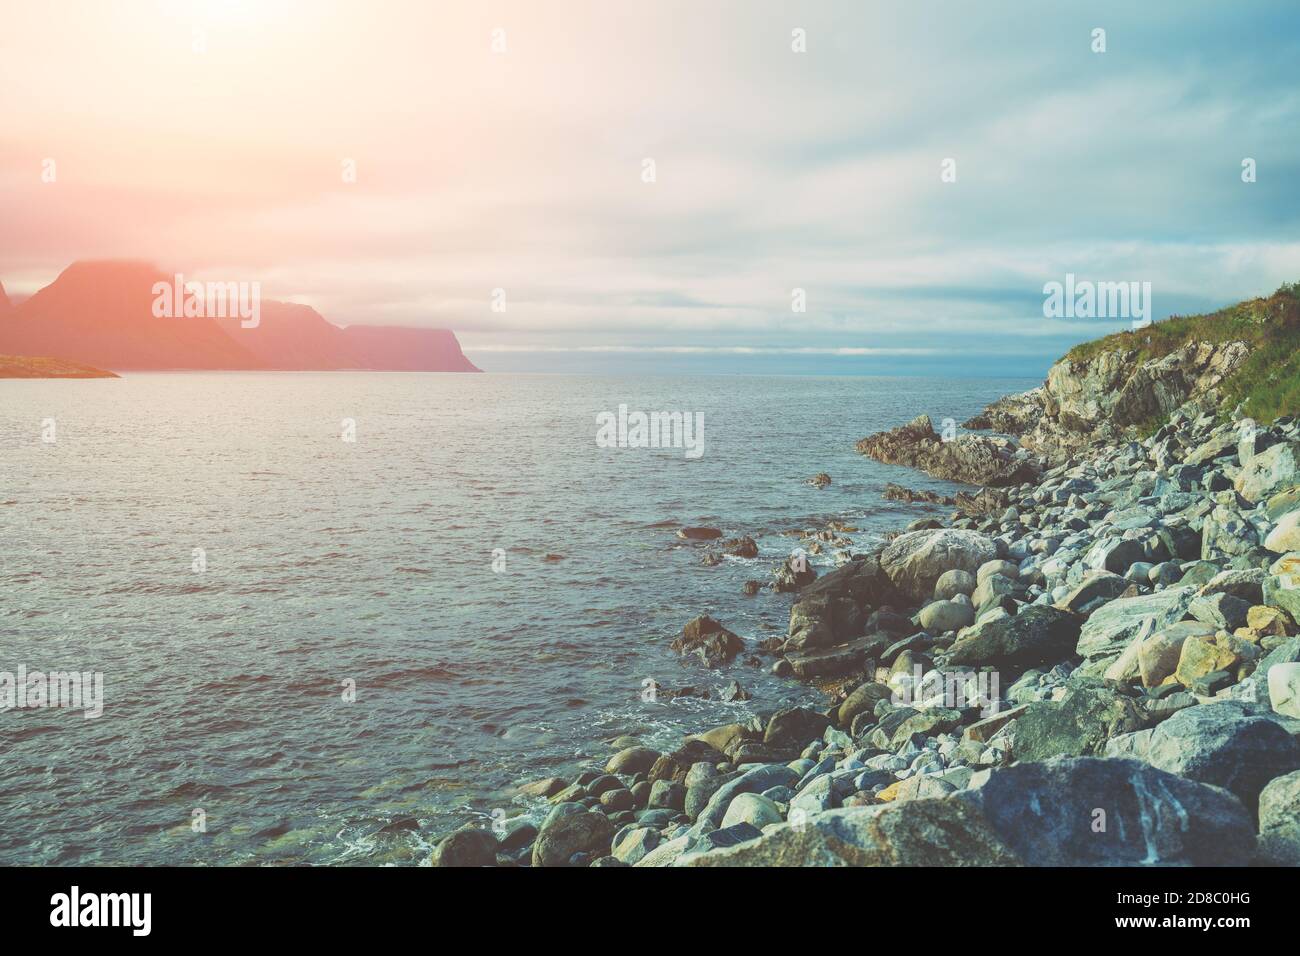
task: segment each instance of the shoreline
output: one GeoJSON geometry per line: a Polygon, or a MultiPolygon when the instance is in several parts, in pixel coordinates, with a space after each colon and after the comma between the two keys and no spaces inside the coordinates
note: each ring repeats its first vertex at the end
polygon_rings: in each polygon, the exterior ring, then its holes
{"type": "MultiPolygon", "coordinates": [[[[701,729],[666,754],[625,738],[618,753],[569,779],[549,778],[522,784],[515,794],[551,805],[541,825],[500,812],[487,829],[462,828],[437,843],[433,865],[638,866],[891,865],[1300,864],[1300,704],[1287,695],[1300,687],[1300,594],[1287,575],[1300,569],[1300,488],[1300,425],[1284,417],[1239,443],[1236,426],[1190,410],[1144,441],[1099,446],[1061,464],[1039,461],[1032,480],[956,495],[957,510],[944,518],[920,517],[877,548],[815,577],[786,561],[770,587],[794,594],[788,634],[758,645],[776,658],[770,672],[827,693],[826,709],[784,708],[735,724],[701,729]],[[1099,842],[1090,828],[1095,808],[1110,813],[1127,836],[1099,842]],[[1025,823],[1027,801],[1050,810],[1025,823]]],[[[717,666],[754,649],[707,615],[688,622],[673,648],[717,666]]],[[[997,442],[996,470],[1022,478],[1029,456],[996,438],[977,436],[974,447],[997,442]]]]}

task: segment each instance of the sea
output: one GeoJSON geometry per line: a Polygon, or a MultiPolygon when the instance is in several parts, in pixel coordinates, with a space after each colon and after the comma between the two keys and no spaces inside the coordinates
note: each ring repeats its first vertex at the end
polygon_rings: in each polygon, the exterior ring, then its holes
{"type": "MultiPolygon", "coordinates": [[[[817,703],[817,695],[744,660],[711,672],[668,646],[690,618],[708,613],[753,644],[787,629],[790,595],[741,593],[746,580],[767,581],[807,531],[842,522],[853,549],[864,550],[935,507],[884,500],[886,482],[951,493],[958,487],[858,455],[856,440],[924,413],[959,423],[999,396],[1038,385],[1036,379],[870,376],[335,373],[125,373],[120,379],[0,381],[0,865],[426,864],[437,839],[461,825],[544,811],[545,802],[515,795],[516,784],[604,761],[622,736],[670,749],[685,735],[793,703],[817,703]],[[599,422],[625,412],[677,412],[701,424],[699,451],[598,440],[599,422]],[[759,557],[705,560],[718,546],[678,538],[679,526],[708,526],[758,542],[759,557]],[[17,692],[74,672],[85,677],[79,702],[68,683],[46,701],[17,692]],[[718,691],[735,680],[750,699],[726,702],[718,691]],[[818,490],[806,480],[822,471],[832,483],[818,490]]],[[[822,573],[844,558],[828,545],[810,561],[822,573]]]]}

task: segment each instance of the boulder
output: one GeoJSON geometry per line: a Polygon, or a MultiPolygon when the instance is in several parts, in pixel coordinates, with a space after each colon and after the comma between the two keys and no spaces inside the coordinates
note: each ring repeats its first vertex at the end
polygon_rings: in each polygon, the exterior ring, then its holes
{"type": "Polygon", "coordinates": [[[1270,651],[1255,664],[1254,672],[1234,689],[1234,696],[1247,702],[1271,710],[1272,704],[1269,678],[1273,670],[1279,666],[1294,663],[1300,663],[1300,638],[1293,637],[1286,640],[1270,651]]]}
{"type": "Polygon", "coordinates": [[[1100,672],[1136,638],[1146,636],[1180,621],[1197,592],[1194,587],[1174,587],[1148,595],[1115,599],[1094,611],[1080,630],[1076,653],[1087,660],[1100,662],[1095,671],[1100,672]]]}
{"type": "Polygon", "coordinates": [[[595,812],[566,813],[549,819],[541,827],[533,847],[532,862],[533,867],[567,867],[575,854],[608,855],[614,833],[614,826],[605,815],[595,812]]]}
{"type": "Polygon", "coordinates": [[[1084,556],[1084,566],[1094,570],[1103,570],[1122,576],[1133,563],[1143,559],[1145,552],[1142,542],[1136,539],[1128,539],[1116,537],[1099,539],[1084,556]]]}
{"type": "Polygon", "coordinates": [[[549,798],[563,790],[569,785],[566,779],[558,777],[548,777],[527,783],[518,787],[518,793],[525,796],[549,798]]]}
{"type": "Polygon", "coordinates": [[[1202,595],[1193,599],[1188,608],[1188,613],[1197,620],[1225,630],[1233,630],[1246,624],[1247,616],[1251,606],[1249,602],[1227,593],[1215,593],[1210,595],[1202,595]]]}
{"type": "Polygon", "coordinates": [[[722,550],[727,554],[744,558],[754,558],[758,556],[759,552],[757,544],[751,536],[741,536],[739,537],[725,540],[722,544],[722,550]]]}
{"type": "Polygon", "coordinates": [[[843,728],[851,727],[854,717],[861,713],[872,713],[877,703],[882,700],[890,700],[893,692],[886,684],[869,681],[860,685],[852,691],[840,706],[836,715],[837,725],[843,728]]]}
{"type": "Polygon", "coordinates": [[[1300,484],[1300,464],[1297,460],[1297,443],[1287,442],[1275,445],[1254,456],[1241,469],[1234,481],[1234,486],[1238,493],[1252,503],[1265,500],[1275,493],[1300,484]]]}
{"type": "Polygon", "coordinates": [[[710,527],[697,526],[695,527],[683,527],[676,532],[679,538],[690,540],[712,540],[722,537],[723,532],[719,529],[710,527]]]}
{"type": "MultiPolygon", "coordinates": [[[[712,764],[724,760],[726,752],[732,748],[735,743],[749,736],[751,732],[745,724],[731,723],[712,728],[702,733],[686,738],[687,743],[694,742],[705,745],[710,751],[702,754],[692,754],[689,762],[679,759],[674,762],[681,768],[680,780],[685,781],[685,776],[693,764],[702,760],[712,764]]],[[[678,775],[672,774],[672,779],[678,779],[678,775]]]]}
{"type": "Polygon", "coordinates": [[[493,833],[484,829],[467,827],[451,833],[436,846],[432,858],[432,865],[436,867],[479,867],[496,865],[496,853],[500,843],[493,833]]]}
{"type": "Polygon", "coordinates": [[[661,841],[661,835],[659,831],[649,827],[634,827],[615,842],[612,851],[612,857],[629,866],[635,865],[657,847],[661,841]]]}
{"type": "Polygon", "coordinates": [[[1012,579],[999,574],[993,574],[982,579],[971,596],[972,605],[976,608],[984,609],[995,605],[1002,598],[1020,593],[1023,589],[1012,579]]]}
{"type": "Polygon", "coordinates": [[[978,583],[974,575],[965,570],[956,568],[945,572],[937,579],[933,595],[936,600],[950,600],[958,594],[971,595],[978,583]]]}
{"type": "Polygon", "coordinates": [[[1201,587],[1200,595],[1206,597],[1221,593],[1230,595],[1252,604],[1259,604],[1262,599],[1262,587],[1264,579],[1269,575],[1262,567],[1242,570],[1236,569],[1225,570],[1216,574],[1205,584],[1201,587]]]}
{"type": "Polygon", "coordinates": [[[999,559],[984,562],[977,570],[975,575],[977,585],[982,583],[988,578],[995,575],[1000,575],[1014,582],[1019,576],[1019,566],[1013,562],[999,559]]]}
{"type": "Polygon", "coordinates": [[[1281,663],[1270,668],[1267,674],[1267,682],[1272,709],[1277,713],[1286,717],[1300,719],[1300,663],[1281,663]]]}
{"type": "Polygon", "coordinates": [[[877,652],[884,646],[886,639],[879,635],[872,635],[832,646],[799,650],[785,649],[785,658],[793,674],[801,680],[810,681],[816,678],[840,676],[862,672],[871,654],[877,652]]]}
{"type": "Polygon", "coordinates": [[[1253,714],[1233,703],[1216,703],[1187,708],[1157,725],[1151,739],[1147,758],[1154,766],[1200,782],[1222,787],[1234,793],[1251,812],[1255,812],[1260,792],[1270,780],[1300,768],[1300,744],[1274,720],[1253,714]]]}
{"type": "Polygon", "coordinates": [[[1067,692],[1061,701],[1042,701],[1030,703],[1016,722],[1013,753],[1020,762],[1045,760],[1055,756],[1088,756],[1102,753],[1109,738],[1143,729],[1148,719],[1139,704],[1114,684],[1093,679],[1080,679],[1067,685],[1067,692]]]}
{"type": "Polygon", "coordinates": [[[902,747],[915,733],[932,736],[952,730],[960,723],[962,716],[960,711],[942,707],[936,707],[921,711],[903,707],[888,713],[866,739],[868,743],[881,749],[895,751],[902,747]]]}
{"type": "Polygon", "coordinates": [[[919,617],[921,626],[930,633],[937,634],[956,630],[974,623],[974,609],[969,605],[943,600],[933,602],[920,610],[919,617]]]}
{"type": "Polygon", "coordinates": [[[893,596],[892,586],[874,558],[857,558],[804,586],[792,608],[786,646],[793,649],[828,646],[853,640],[863,635],[866,622],[865,613],[868,605],[879,606],[888,602],[893,596]]]}
{"type": "Polygon", "coordinates": [[[1103,570],[1089,572],[1072,590],[1055,604],[1059,608],[1076,613],[1085,614],[1123,594],[1131,584],[1122,575],[1103,570]]]}
{"type": "Polygon", "coordinates": [[[896,588],[908,597],[919,602],[931,596],[939,578],[947,571],[955,569],[974,573],[981,565],[997,556],[997,546],[986,536],[971,531],[952,529],[940,529],[906,533],[895,538],[881,553],[880,566],[896,588]]]}
{"type": "Polygon", "coordinates": [[[800,774],[783,764],[770,764],[753,768],[728,779],[714,790],[705,805],[696,816],[692,831],[696,836],[720,828],[727,809],[734,798],[741,793],[762,793],[776,786],[794,787],[798,782],[800,774]]]}
{"type": "Polygon", "coordinates": [[[796,592],[813,582],[816,578],[816,572],[803,554],[796,554],[786,559],[774,572],[773,589],[780,593],[796,592]]]}
{"type": "Polygon", "coordinates": [[[1258,545],[1258,533],[1254,525],[1245,519],[1239,511],[1230,507],[1216,506],[1203,522],[1201,558],[1209,560],[1221,560],[1252,553],[1258,545]]]}
{"type": "Polygon", "coordinates": [[[1254,846],[1254,825],[1238,798],[1217,787],[1184,779],[1136,760],[1071,757],[992,770],[986,783],[953,798],[973,805],[1002,842],[1021,859],[1034,866],[1130,866],[1145,865],[1240,866],[1249,862],[1254,846]]]}
{"type": "Polygon", "coordinates": [[[645,747],[633,746],[621,750],[610,758],[605,767],[605,773],[610,774],[634,774],[648,772],[661,755],[658,751],[645,747]]]}
{"type": "Polygon", "coordinates": [[[742,845],[692,857],[682,865],[714,867],[747,866],[751,867],[942,866],[1018,866],[1019,860],[1011,853],[973,807],[951,798],[898,801],[884,806],[843,808],[818,814],[799,824],[786,823],[773,827],[760,838],[742,845]]]}
{"type": "Polygon", "coordinates": [[[750,823],[740,822],[727,827],[714,830],[699,837],[689,846],[688,853],[683,855],[677,865],[683,865],[689,859],[712,850],[735,846],[757,839],[761,836],[761,831],[750,823]]]}
{"type": "Polygon", "coordinates": [[[829,718],[818,712],[805,708],[785,708],[776,712],[769,720],[764,732],[763,743],[771,748],[801,748],[810,741],[821,736],[830,723],[829,718]]]}
{"type": "Polygon", "coordinates": [[[633,865],[639,867],[661,867],[672,866],[685,853],[691,838],[686,834],[666,842],[662,842],[633,865]]]}
{"type": "Polygon", "coordinates": [[[1296,627],[1294,620],[1283,610],[1265,605],[1255,605],[1248,610],[1246,624],[1249,629],[1262,636],[1271,636],[1284,637],[1292,635],[1295,631],[1296,627]]]}
{"type": "Polygon", "coordinates": [[[1080,620],[1072,613],[1047,605],[1029,605],[1013,616],[987,618],[962,632],[949,650],[948,663],[975,667],[988,665],[1013,671],[1022,670],[1039,665],[1052,665],[1070,657],[1080,635],[1080,620]]]}
{"type": "Polygon", "coordinates": [[[1174,675],[1176,680],[1185,687],[1191,687],[1200,678],[1218,671],[1236,672],[1237,666],[1244,661],[1253,660],[1259,655],[1258,648],[1249,642],[1225,633],[1217,633],[1211,636],[1201,635],[1190,635],[1183,642],[1174,675]]]}
{"type": "Polygon", "coordinates": [[[683,783],[667,780],[657,780],[652,784],[649,795],[647,805],[648,809],[669,809],[677,811],[684,810],[686,789],[683,783]]]}
{"type": "Polygon", "coordinates": [[[1275,527],[1266,537],[1264,541],[1264,547],[1273,553],[1283,554],[1300,550],[1300,509],[1283,515],[1275,527]]]}
{"type": "Polygon", "coordinates": [[[1137,657],[1139,675],[1144,686],[1154,687],[1160,684],[1177,670],[1183,644],[1187,638],[1193,636],[1212,638],[1216,632],[1216,627],[1197,621],[1184,621],[1166,627],[1144,639],[1139,637],[1137,657]]]}
{"type": "Polygon", "coordinates": [[[1276,778],[1269,782],[1259,794],[1259,853],[1261,861],[1270,865],[1300,866],[1300,770],[1276,778]]]}
{"type": "Polygon", "coordinates": [[[806,817],[829,810],[835,806],[838,798],[852,791],[849,781],[845,781],[837,794],[836,782],[830,773],[826,773],[815,777],[804,785],[790,801],[789,808],[793,819],[797,820],[796,814],[801,813],[806,817]]]}
{"type": "Polygon", "coordinates": [[[752,793],[741,793],[734,798],[727,808],[722,820],[721,828],[725,829],[739,823],[747,823],[760,830],[769,824],[782,822],[783,816],[780,809],[774,801],[760,794],[752,793]]]}

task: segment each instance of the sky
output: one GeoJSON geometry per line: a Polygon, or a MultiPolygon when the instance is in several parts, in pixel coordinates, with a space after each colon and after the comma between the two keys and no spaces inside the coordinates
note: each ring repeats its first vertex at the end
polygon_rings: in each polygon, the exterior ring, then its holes
{"type": "Polygon", "coordinates": [[[77,258],[140,258],[199,279],[262,282],[265,296],[311,304],[333,322],[452,327],[476,362],[487,369],[695,368],[1040,375],[1069,344],[1128,327],[1131,320],[1045,318],[1044,283],[1066,279],[1150,282],[1153,318],[1210,310],[1300,278],[1300,5],[1293,2],[832,2],[563,0],[498,3],[376,0],[0,0],[0,279],[12,295],[31,294],[77,258]],[[1255,161],[1255,182],[1242,182],[1245,158],[1255,161]]]}

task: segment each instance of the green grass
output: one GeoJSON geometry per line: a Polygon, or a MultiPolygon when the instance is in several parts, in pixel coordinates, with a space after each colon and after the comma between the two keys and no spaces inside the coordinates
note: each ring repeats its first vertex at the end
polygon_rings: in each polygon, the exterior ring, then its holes
{"type": "Polygon", "coordinates": [[[1300,413],[1300,282],[1283,284],[1272,296],[1245,301],[1213,313],[1193,316],[1174,316],[1138,331],[1121,332],[1073,347],[1065,358],[1082,362],[1107,351],[1135,351],[1137,363],[1160,358],[1195,340],[1214,343],[1241,341],[1251,346],[1252,352],[1241,368],[1222,385],[1226,400],[1221,411],[1226,415],[1239,403],[1244,404],[1244,413],[1259,422],[1269,422],[1280,416],[1300,413]]]}

